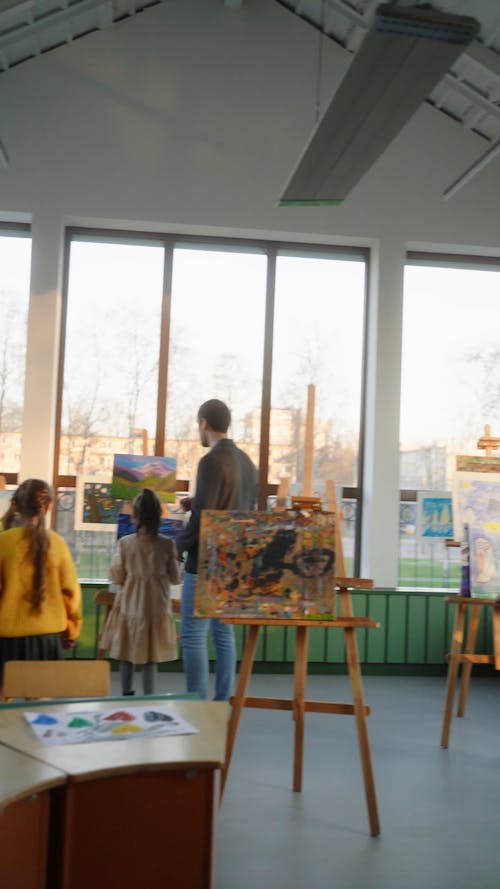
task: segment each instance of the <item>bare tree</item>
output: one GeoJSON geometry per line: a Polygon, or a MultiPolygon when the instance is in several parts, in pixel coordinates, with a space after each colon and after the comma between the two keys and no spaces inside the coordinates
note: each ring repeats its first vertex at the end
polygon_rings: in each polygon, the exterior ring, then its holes
{"type": "Polygon", "coordinates": [[[476,403],[482,417],[487,421],[491,416],[492,420],[498,416],[500,407],[500,349],[493,345],[486,349],[469,354],[466,358],[467,363],[478,371],[475,386],[476,403]]]}
{"type": "Polygon", "coordinates": [[[303,470],[303,447],[306,419],[307,385],[311,382],[316,387],[315,410],[315,432],[314,473],[316,481],[323,482],[329,479],[351,485],[356,475],[357,441],[357,431],[348,429],[342,409],[338,385],[334,386],[334,375],[328,355],[318,333],[304,341],[301,353],[297,355],[296,369],[273,400],[275,407],[289,405],[291,428],[291,448],[282,458],[284,465],[295,467],[296,478],[301,479],[303,470]]]}
{"type": "Polygon", "coordinates": [[[67,453],[68,469],[72,464],[77,475],[85,471],[89,449],[91,448],[96,429],[96,423],[105,420],[102,407],[99,403],[99,383],[97,375],[93,390],[90,395],[77,394],[66,398],[66,422],[62,432],[67,435],[67,453]],[[76,439],[80,439],[79,449],[76,444],[76,439]]]}
{"type": "Polygon", "coordinates": [[[2,332],[2,337],[0,341],[0,431],[17,431],[21,429],[22,415],[22,384],[24,377],[26,338],[26,319],[20,309],[15,293],[0,291],[0,328],[2,332]]]}

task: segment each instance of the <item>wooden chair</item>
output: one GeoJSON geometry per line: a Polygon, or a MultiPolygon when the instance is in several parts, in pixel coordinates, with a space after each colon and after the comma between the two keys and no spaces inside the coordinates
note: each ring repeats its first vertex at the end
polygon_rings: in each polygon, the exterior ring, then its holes
{"type": "Polygon", "coordinates": [[[106,589],[99,589],[94,596],[94,602],[96,606],[96,650],[95,655],[98,660],[102,660],[105,656],[107,650],[101,646],[101,640],[104,629],[114,603],[116,594],[106,589]],[[105,613],[101,628],[99,629],[100,606],[105,606],[105,613]]]}
{"type": "Polygon", "coordinates": [[[100,697],[109,695],[110,681],[110,664],[106,661],[91,661],[71,659],[56,661],[9,661],[5,663],[2,694],[6,698],[65,698],[100,697]]]}

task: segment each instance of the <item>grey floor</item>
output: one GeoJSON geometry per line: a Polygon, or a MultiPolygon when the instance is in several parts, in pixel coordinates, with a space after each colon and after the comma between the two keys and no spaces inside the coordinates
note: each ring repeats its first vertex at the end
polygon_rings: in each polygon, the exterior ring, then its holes
{"type": "MultiPolygon", "coordinates": [[[[472,677],[466,718],[453,718],[449,750],[440,749],[440,737],[445,688],[445,678],[364,677],[365,700],[373,708],[368,724],[382,835],[370,837],[353,716],[307,714],[302,793],[292,792],[293,723],[289,712],[244,710],[219,820],[217,889],[303,889],[500,889],[500,679],[472,677]]],[[[351,701],[347,677],[309,676],[307,697],[320,700],[351,701]]],[[[291,676],[253,676],[250,693],[276,697],[290,697],[291,676]]],[[[182,674],[159,675],[158,691],[184,691],[182,674]]],[[[118,688],[116,675],[112,685],[118,688]]]]}

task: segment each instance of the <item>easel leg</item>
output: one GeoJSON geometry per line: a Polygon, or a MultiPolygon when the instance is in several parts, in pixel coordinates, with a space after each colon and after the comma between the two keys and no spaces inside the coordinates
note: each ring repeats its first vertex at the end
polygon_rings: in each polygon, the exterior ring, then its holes
{"type": "MultiPolygon", "coordinates": [[[[457,717],[463,717],[465,713],[468,691],[472,668],[472,662],[465,662],[462,667],[459,700],[457,711],[457,717]]],[[[465,649],[465,653],[474,654],[476,641],[481,605],[474,605],[469,614],[469,623],[465,649]]]]}
{"type": "Polygon", "coordinates": [[[239,673],[236,691],[233,699],[231,713],[229,721],[226,745],[226,753],[225,762],[222,770],[221,791],[220,798],[222,799],[240,719],[246,695],[248,684],[252,669],[260,626],[251,624],[248,628],[248,633],[239,673]]]}
{"type": "Polygon", "coordinates": [[[495,670],[500,670],[500,606],[497,605],[493,608],[492,615],[493,644],[494,662],[495,670]]]}
{"type": "Polygon", "coordinates": [[[378,836],[380,832],[380,827],[378,815],[374,780],[371,761],[369,742],[364,709],[363,689],[356,636],[354,628],[345,628],[344,636],[349,674],[351,684],[353,701],[362,767],[371,835],[378,836]]]}
{"type": "Polygon", "coordinates": [[[101,640],[103,632],[111,610],[110,606],[106,606],[106,609],[101,630],[98,636],[98,643],[96,655],[97,660],[104,659],[106,653],[106,649],[101,647],[101,640]]]}
{"type": "Polygon", "coordinates": [[[294,677],[293,716],[295,723],[293,789],[296,793],[302,790],[302,772],[304,737],[304,717],[305,711],[304,707],[307,675],[308,627],[298,626],[296,630],[296,649],[295,654],[294,677]]]}
{"type": "Polygon", "coordinates": [[[459,665],[459,658],[462,648],[466,605],[458,603],[453,630],[453,639],[448,668],[447,687],[444,716],[442,729],[441,746],[447,748],[448,746],[452,711],[459,665]]]}

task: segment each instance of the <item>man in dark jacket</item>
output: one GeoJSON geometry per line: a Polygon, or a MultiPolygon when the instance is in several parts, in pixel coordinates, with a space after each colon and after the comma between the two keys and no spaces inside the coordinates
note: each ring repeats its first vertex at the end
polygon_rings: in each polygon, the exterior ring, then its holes
{"type": "Polygon", "coordinates": [[[194,598],[196,581],[201,510],[206,509],[235,510],[250,510],[255,508],[257,493],[257,470],[249,457],[226,435],[232,418],[228,407],[219,399],[212,399],[202,404],[198,412],[198,420],[201,444],[211,449],[200,461],[197,474],[195,496],[182,501],[183,508],[192,512],[185,529],[177,543],[179,552],[187,554],[181,604],[181,639],[187,688],[188,692],[198,692],[203,699],[208,696],[208,661],[207,638],[209,625],[216,654],[215,700],[226,700],[231,696],[234,679],[236,658],[234,631],[233,626],[222,624],[218,619],[194,618],[194,598]]]}

